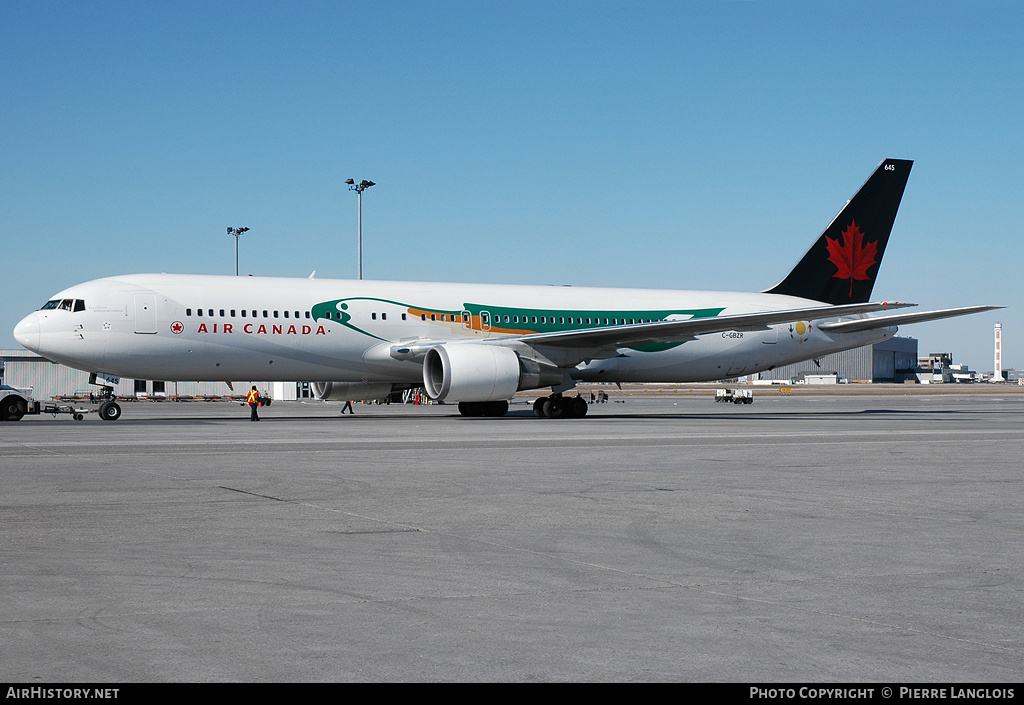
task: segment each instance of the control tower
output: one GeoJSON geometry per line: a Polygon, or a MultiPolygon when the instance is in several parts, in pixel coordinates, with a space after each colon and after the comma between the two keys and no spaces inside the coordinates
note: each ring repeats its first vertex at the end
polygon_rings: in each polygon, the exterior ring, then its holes
{"type": "Polygon", "coordinates": [[[1000,382],[1004,381],[1002,370],[1002,357],[1001,322],[996,321],[994,329],[994,370],[992,382],[1000,382]]]}

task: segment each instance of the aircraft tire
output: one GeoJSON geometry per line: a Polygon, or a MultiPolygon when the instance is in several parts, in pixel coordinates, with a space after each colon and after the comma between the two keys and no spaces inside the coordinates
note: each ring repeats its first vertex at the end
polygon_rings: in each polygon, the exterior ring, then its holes
{"type": "Polygon", "coordinates": [[[546,417],[554,419],[560,419],[567,416],[567,406],[565,401],[559,396],[553,395],[544,400],[543,410],[546,417]]]}
{"type": "Polygon", "coordinates": [[[475,402],[458,402],[458,408],[459,412],[462,416],[471,417],[477,417],[482,415],[480,412],[480,405],[475,402]]]}
{"type": "Polygon", "coordinates": [[[544,410],[545,397],[541,397],[536,400],[533,405],[533,410],[536,416],[542,418],[546,417],[544,410]]]}
{"type": "Polygon", "coordinates": [[[570,408],[571,412],[570,414],[571,418],[583,418],[588,413],[588,404],[582,397],[578,396],[571,400],[570,408]]]}
{"type": "Polygon", "coordinates": [[[489,402],[459,402],[458,407],[461,415],[469,417],[500,417],[507,414],[509,406],[507,401],[491,401],[489,402]]]}
{"type": "Polygon", "coordinates": [[[99,408],[99,414],[102,420],[107,421],[115,421],[119,419],[122,413],[121,407],[115,402],[111,401],[102,404],[99,408]]]}
{"type": "Polygon", "coordinates": [[[485,415],[492,417],[501,417],[506,415],[510,406],[507,401],[501,400],[503,401],[496,401],[485,403],[485,415]]]}

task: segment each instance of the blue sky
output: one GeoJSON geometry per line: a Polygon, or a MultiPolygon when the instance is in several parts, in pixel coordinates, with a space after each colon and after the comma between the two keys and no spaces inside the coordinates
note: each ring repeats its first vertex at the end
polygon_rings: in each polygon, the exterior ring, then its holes
{"type": "Polygon", "coordinates": [[[240,243],[242,273],[350,278],[355,276],[356,197],[343,186],[346,177],[377,182],[363,197],[365,278],[760,291],[781,279],[883,157],[910,158],[915,164],[873,298],[912,301],[930,309],[982,303],[1006,305],[1005,311],[902,328],[920,339],[920,352],[947,351],[978,370],[992,369],[992,323],[1004,322],[1005,366],[1024,367],[1024,317],[1019,209],[1024,193],[1024,5],[1019,2],[777,2],[773,1],[575,2],[57,2],[11,0],[0,5],[0,232],[4,255],[0,347],[17,348],[10,330],[60,288],[89,279],[128,272],[234,273],[234,250],[227,226],[250,226],[240,243]]]}

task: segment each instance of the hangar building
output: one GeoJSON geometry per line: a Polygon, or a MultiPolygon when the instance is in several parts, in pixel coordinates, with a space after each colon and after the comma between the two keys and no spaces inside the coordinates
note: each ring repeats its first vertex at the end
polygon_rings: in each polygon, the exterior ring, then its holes
{"type": "Polygon", "coordinates": [[[855,382],[900,383],[910,380],[917,381],[916,370],[918,363],[918,342],[916,338],[897,336],[881,343],[823,356],[815,362],[810,360],[780,367],[760,373],[760,380],[794,381],[809,375],[818,375],[833,371],[839,378],[855,382]]]}

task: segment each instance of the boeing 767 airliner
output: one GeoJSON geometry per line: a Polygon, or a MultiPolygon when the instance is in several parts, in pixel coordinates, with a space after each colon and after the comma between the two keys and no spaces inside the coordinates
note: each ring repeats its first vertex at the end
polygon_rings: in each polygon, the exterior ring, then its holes
{"type": "MultiPolygon", "coordinates": [[[[918,313],[870,315],[913,304],[868,301],[912,166],[909,160],[885,159],[780,284],[760,293],[335,280],[164,274],[135,274],[98,279],[64,289],[15,327],[17,342],[49,359],[98,375],[99,380],[117,376],[174,381],[310,381],[319,399],[352,400],[381,398],[393,391],[423,386],[431,398],[459,403],[459,411],[466,416],[503,416],[516,391],[551,388],[533,404],[537,415],[552,418],[584,416],[588,404],[579,396],[564,396],[579,382],[698,382],[748,374],[885,340],[901,325],[991,310],[996,306],[976,306],[918,313]]],[[[99,408],[102,419],[118,419],[122,410],[112,399],[99,408]]]]}

